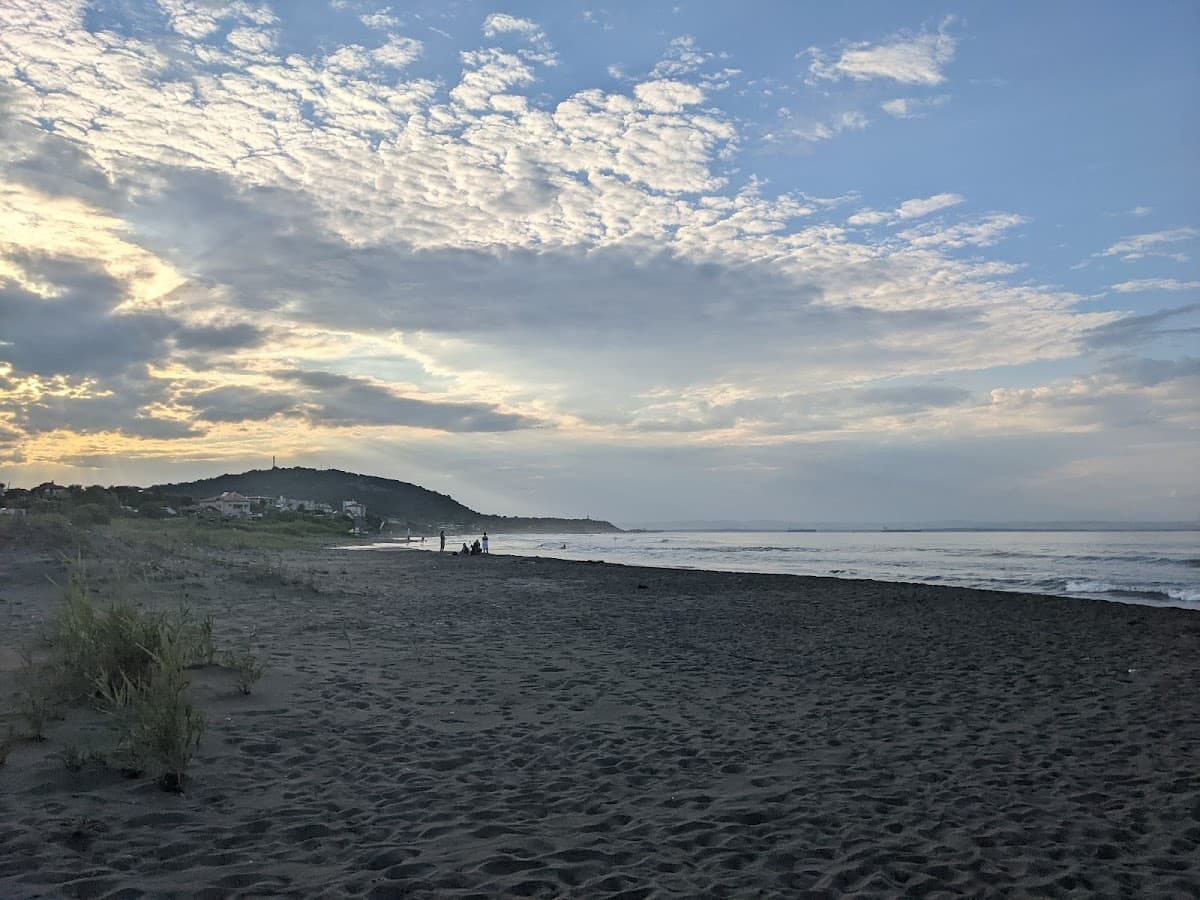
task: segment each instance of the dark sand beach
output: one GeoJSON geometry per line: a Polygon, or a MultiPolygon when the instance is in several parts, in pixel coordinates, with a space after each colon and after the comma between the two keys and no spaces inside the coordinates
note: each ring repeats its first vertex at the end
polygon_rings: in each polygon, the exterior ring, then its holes
{"type": "MultiPolygon", "coordinates": [[[[0,897],[838,897],[1030,896],[1193,897],[1200,895],[1200,616],[1196,612],[903,584],[651,569],[502,556],[467,559],[427,552],[290,551],[283,553],[195,550],[180,556],[126,546],[101,553],[92,570],[103,574],[107,558],[131,556],[159,601],[215,615],[218,642],[229,646],[250,631],[270,670],[249,696],[237,695],[222,668],[195,669],[191,687],[210,723],[182,795],[96,767],[69,773],[55,753],[96,733],[95,716],[79,713],[51,725],[48,742],[19,744],[0,771],[0,897]]],[[[16,688],[19,653],[56,599],[61,564],[50,551],[0,551],[0,686],[6,699],[16,688]]]]}

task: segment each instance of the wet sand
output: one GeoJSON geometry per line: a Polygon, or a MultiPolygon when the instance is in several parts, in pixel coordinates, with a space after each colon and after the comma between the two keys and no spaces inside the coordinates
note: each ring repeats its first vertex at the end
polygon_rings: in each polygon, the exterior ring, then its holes
{"type": "MultiPolygon", "coordinates": [[[[218,643],[230,647],[251,630],[271,669],[248,698],[235,694],[228,671],[194,669],[192,688],[210,722],[185,794],[173,795],[96,767],[72,774],[55,755],[68,743],[98,740],[94,715],[76,714],[52,726],[49,742],[17,746],[0,773],[0,896],[11,897],[643,897],[1200,896],[1200,613],[906,584],[638,568],[496,555],[466,559],[422,551],[262,553],[199,550],[171,558],[125,548],[144,567],[157,599],[216,616],[218,643]]],[[[0,552],[0,695],[14,690],[16,651],[55,600],[53,554],[0,552]]]]}

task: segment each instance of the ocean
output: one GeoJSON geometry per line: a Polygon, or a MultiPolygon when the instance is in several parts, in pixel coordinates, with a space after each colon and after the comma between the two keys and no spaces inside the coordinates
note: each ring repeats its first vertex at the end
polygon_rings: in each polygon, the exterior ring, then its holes
{"type": "MultiPolygon", "coordinates": [[[[491,552],[664,567],[826,576],[908,582],[1047,594],[1200,610],[1200,532],[895,532],[630,532],[615,534],[496,534],[490,535],[491,552]]],[[[464,538],[448,536],[447,547],[456,547],[464,538]]],[[[380,543],[372,548],[397,548],[405,545],[380,543]]]]}

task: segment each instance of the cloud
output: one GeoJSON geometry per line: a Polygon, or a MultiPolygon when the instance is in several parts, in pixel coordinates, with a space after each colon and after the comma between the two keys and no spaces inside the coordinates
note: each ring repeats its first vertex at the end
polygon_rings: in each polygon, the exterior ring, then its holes
{"type": "Polygon", "coordinates": [[[410,38],[391,35],[385,44],[371,51],[372,58],[379,64],[397,69],[403,69],[420,57],[423,51],[423,45],[421,41],[410,38]]]}
{"type": "Polygon", "coordinates": [[[883,102],[880,107],[890,115],[896,118],[905,119],[923,118],[929,110],[942,106],[949,102],[950,96],[944,94],[929,98],[897,98],[883,102]]]}
{"type": "Polygon", "coordinates": [[[1122,282],[1112,285],[1111,290],[1122,293],[1156,291],[1171,291],[1169,292],[1200,289],[1200,281],[1182,281],[1172,278],[1152,278],[1150,279],[1140,279],[1122,282]]]}
{"type": "Polygon", "coordinates": [[[899,206],[895,212],[896,217],[903,220],[918,218],[961,204],[965,198],[960,195],[951,193],[942,193],[926,198],[917,198],[906,201],[899,206]]]}
{"type": "Polygon", "coordinates": [[[1090,346],[1099,348],[1128,346],[1146,342],[1168,335],[1191,334],[1200,334],[1200,326],[1191,326],[1179,328],[1159,328],[1163,323],[1200,311],[1200,302],[1177,307],[1164,309],[1145,314],[1126,316],[1111,322],[1103,324],[1088,332],[1086,339],[1090,346]]]}
{"type": "Polygon", "coordinates": [[[693,74],[714,58],[714,54],[700,49],[694,37],[690,35],[680,35],[671,41],[661,60],[655,65],[650,74],[651,79],[677,79],[693,74]]]}
{"type": "Polygon", "coordinates": [[[268,333],[265,329],[243,322],[230,324],[187,325],[179,328],[173,334],[175,346],[185,350],[232,350],[256,347],[266,340],[268,333]]]}
{"type": "Polygon", "coordinates": [[[929,223],[898,233],[898,237],[919,248],[940,247],[950,249],[958,249],[966,247],[987,247],[996,244],[1006,236],[1006,232],[1029,221],[1024,217],[1016,214],[992,214],[951,226],[944,226],[938,223],[929,223]]]}
{"type": "Polygon", "coordinates": [[[391,14],[391,8],[383,8],[374,13],[360,15],[359,19],[365,26],[374,30],[388,31],[398,29],[403,23],[399,18],[391,14]]]}
{"type": "Polygon", "coordinates": [[[1059,429],[1094,435],[1121,430],[1140,431],[1139,442],[1177,440],[1188,441],[1200,423],[1200,407],[1193,400],[1200,385],[1200,361],[1193,358],[1170,360],[1122,357],[1095,373],[1032,388],[998,388],[991,391],[989,408],[980,410],[980,416],[1023,423],[1032,430],[1059,429]]]}
{"type": "Polygon", "coordinates": [[[860,227],[919,218],[963,203],[966,199],[959,194],[944,193],[925,198],[916,198],[908,200],[891,212],[884,212],[873,210],[862,210],[848,217],[847,222],[853,226],[860,227]]]}
{"type": "Polygon", "coordinates": [[[797,140],[807,143],[814,143],[832,139],[845,132],[863,130],[870,124],[870,120],[858,111],[847,111],[838,114],[825,122],[815,122],[786,129],[772,131],[765,135],[764,140],[769,143],[779,143],[785,140],[797,140]]]}
{"type": "Polygon", "coordinates": [[[190,421],[165,416],[170,387],[167,383],[152,376],[144,366],[132,364],[99,380],[22,374],[5,363],[0,363],[0,414],[7,414],[8,422],[26,436],[67,431],[79,434],[98,433],[118,433],[133,437],[171,440],[202,435],[203,431],[190,421]]]}
{"type": "Polygon", "coordinates": [[[301,387],[305,417],[315,424],[339,427],[357,425],[398,426],[424,428],[453,432],[499,432],[534,427],[539,423],[529,417],[501,411],[492,404],[443,402],[401,395],[384,385],[365,379],[318,371],[280,371],[273,373],[280,380],[296,382],[301,387]]]}
{"type": "Polygon", "coordinates": [[[676,81],[656,80],[635,85],[634,94],[642,105],[654,112],[663,113],[676,113],[684,111],[686,107],[695,105],[703,101],[704,95],[702,91],[693,85],[676,81]]]}
{"type": "Polygon", "coordinates": [[[274,47],[277,39],[273,32],[257,28],[245,27],[232,29],[225,39],[230,45],[249,54],[268,54],[274,47]]]}
{"type": "MultiPolygon", "coordinates": [[[[739,119],[717,110],[694,43],[672,43],[657,75],[606,89],[545,84],[528,20],[490,19],[492,45],[466,52],[442,81],[410,76],[404,68],[420,45],[389,37],[380,47],[331,44],[311,54],[248,56],[223,38],[231,28],[275,28],[231,6],[174,4],[197,38],[147,34],[121,44],[88,31],[75,13],[44,17],[44,4],[13,0],[11,24],[0,37],[0,63],[8,78],[0,176],[0,263],[6,330],[0,356],[12,369],[8,410],[34,429],[80,426],[67,453],[83,460],[107,451],[167,458],[241,458],[267,437],[310,453],[348,445],[342,428],[372,429],[369,445],[408,434],[407,454],[449,435],[487,431],[509,448],[623,441],[675,447],[716,440],[735,446],[790,445],[860,435],[934,434],[972,420],[974,394],[943,382],[953,374],[1073,358],[1120,313],[1081,310],[1079,295],[1009,280],[1012,268],[981,253],[1025,219],[1014,212],[960,219],[956,193],[914,198],[876,215],[909,230],[879,239],[844,228],[838,203],[775,189],[744,172],[739,119]],[[145,442],[99,436],[106,421],[126,434],[157,433],[145,442]]],[[[864,127],[867,117],[852,111],[811,126],[809,141],[864,127]]],[[[29,431],[25,453],[55,454],[49,431],[29,431]]]]}
{"type": "Polygon", "coordinates": [[[52,286],[53,296],[47,298],[16,284],[0,285],[0,314],[6,346],[0,347],[0,357],[24,372],[48,376],[59,374],[90,376],[114,375],[137,361],[161,359],[177,323],[156,312],[119,312],[123,290],[122,284],[90,261],[27,256],[22,260],[25,273],[37,283],[52,286]]]}
{"type": "Polygon", "coordinates": [[[227,385],[222,387],[182,395],[181,400],[191,407],[196,418],[208,422],[227,422],[264,421],[281,414],[299,415],[297,396],[281,391],[269,391],[240,385],[227,385]]]}
{"type": "Polygon", "coordinates": [[[1189,226],[1130,236],[1115,243],[1094,256],[1118,256],[1125,261],[1131,261],[1150,256],[1165,256],[1182,261],[1188,257],[1164,249],[1163,247],[1193,240],[1200,235],[1200,231],[1189,226]]]}
{"type": "Polygon", "coordinates": [[[486,17],[483,24],[484,36],[491,37],[506,33],[516,33],[534,40],[539,40],[545,37],[541,27],[532,21],[503,13],[493,13],[486,17]]]}
{"type": "Polygon", "coordinates": [[[529,60],[552,65],[557,64],[557,58],[549,41],[542,27],[533,21],[503,13],[491,13],[484,19],[483,30],[485,37],[496,38],[502,35],[512,34],[519,36],[535,49],[522,51],[522,55],[529,60]]]}
{"type": "Polygon", "coordinates": [[[809,70],[814,80],[838,80],[845,78],[860,81],[875,79],[887,79],[906,84],[934,86],[946,80],[941,70],[954,59],[956,44],[955,37],[940,31],[936,33],[898,34],[876,45],[865,42],[854,44],[843,50],[835,61],[827,62],[822,52],[812,47],[808,52],[813,58],[809,70]]]}

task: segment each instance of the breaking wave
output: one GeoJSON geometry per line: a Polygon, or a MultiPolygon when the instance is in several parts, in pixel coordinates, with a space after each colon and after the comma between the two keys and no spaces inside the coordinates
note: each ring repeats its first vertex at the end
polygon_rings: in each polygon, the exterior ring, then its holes
{"type": "Polygon", "coordinates": [[[1200,589],[1147,586],[1115,583],[1103,581],[1073,580],[1066,582],[1065,590],[1071,593],[1086,594],[1108,594],[1127,597],[1131,599],[1148,599],[1162,602],[1175,601],[1193,605],[1200,605],[1200,589]]]}

